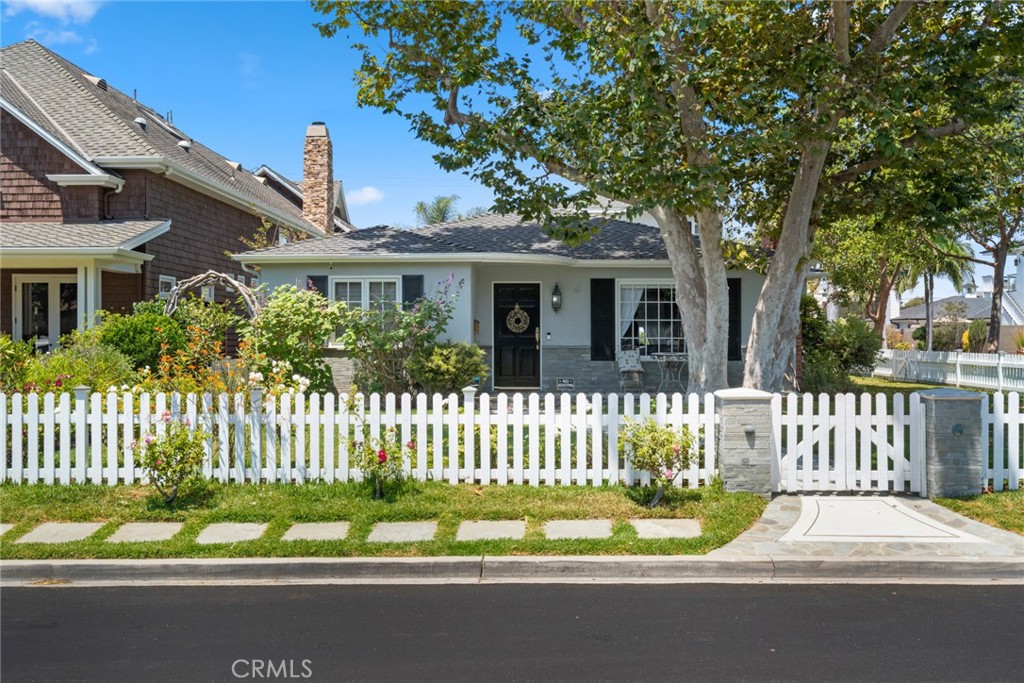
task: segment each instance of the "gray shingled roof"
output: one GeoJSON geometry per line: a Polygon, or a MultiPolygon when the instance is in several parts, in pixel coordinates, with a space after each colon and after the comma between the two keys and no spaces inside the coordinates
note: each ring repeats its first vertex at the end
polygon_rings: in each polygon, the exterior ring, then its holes
{"type": "MultiPolygon", "coordinates": [[[[981,295],[975,297],[953,296],[933,301],[932,305],[933,317],[936,321],[945,315],[945,307],[951,304],[955,306],[963,305],[965,312],[966,320],[989,319],[992,303],[991,295],[981,295]]],[[[907,322],[926,319],[926,307],[923,303],[902,310],[898,316],[893,318],[893,322],[907,322]]]]}
{"type": "Polygon", "coordinates": [[[195,173],[206,180],[243,195],[256,205],[272,209],[307,227],[315,227],[302,218],[300,209],[273,190],[260,182],[248,171],[234,169],[225,158],[168,123],[154,111],[108,84],[105,90],[91,81],[88,73],[32,40],[27,40],[1,49],[3,78],[0,82],[0,94],[50,133],[90,159],[117,157],[165,158],[195,173]],[[144,130],[132,121],[141,116],[148,122],[144,130]],[[182,140],[190,140],[191,148],[187,151],[177,145],[182,140]]]}
{"type": "Polygon", "coordinates": [[[0,223],[0,249],[65,249],[72,248],[103,249],[132,248],[138,245],[132,243],[156,227],[170,223],[165,220],[117,220],[92,223],[28,222],[8,222],[0,223]]]}
{"type": "Polygon", "coordinates": [[[545,234],[538,223],[523,221],[515,215],[486,214],[481,216],[409,230],[384,227],[367,228],[351,234],[307,240],[239,255],[245,257],[261,255],[306,257],[317,256],[435,254],[496,254],[547,255],[584,260],[667,260],[667,253],[658,228],[624,221],[597,219],[590,220],[600,231],[579,247],[569,247],[545,234]]]}

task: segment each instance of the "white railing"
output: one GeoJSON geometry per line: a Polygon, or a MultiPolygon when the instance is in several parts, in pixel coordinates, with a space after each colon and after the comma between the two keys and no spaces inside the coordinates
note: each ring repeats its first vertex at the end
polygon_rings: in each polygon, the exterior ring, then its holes
{"type": "Polygon", "coordinates": [[[405,464],[406,474],[418,480],[507,484],[559,484],[650,483],[647,472],[634,472],[619,450],[618,435],[624,420],[652,417],[661,423],[687,427],[702,438],[702,453],[676,483],[693,488],[706,482],[716,474],[714,396],[688,395],[504,395],[378,395],[347,397],[302,395],[246,399],[243,395],[105,394],[81,392],[77,394],[0,394],[0,472],[0,481],[59,483],[88,482],[112,485],[146,480],[146,472],[136,463],[132,445],[147,434],[165,431],[164,413],[206,433],[204,475],[220,481],[289,482],[361,480],[362,474],[355,461],[356,443],[378,444],[391,428],[401,444],[411,444],[405,464]]]}
{"type": "Polygon", "coordinates": [[[822,395],[802,394],[774,395],[772,402],[774,483],[776,492],[815,491],[888,491],[927,494],[924,473],[924,422],[919,395],[915,393],[906,398],[900,394],[894,395],[891,412],[885,395],[854,394],[822,395]]]}
{"type": "Polygon", "coordinates": [[[962,386],[998,390],[1024,390],[1024,355],[997,353],[993,354],[949,352],[898,351],[884,350],[873,374],[897,380],[926,382],[954,386],[962,386]]]}

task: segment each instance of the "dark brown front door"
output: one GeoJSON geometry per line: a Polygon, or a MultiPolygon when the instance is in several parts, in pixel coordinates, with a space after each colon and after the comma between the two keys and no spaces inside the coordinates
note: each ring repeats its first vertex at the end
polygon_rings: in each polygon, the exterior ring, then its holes
{"type": "Polygon", "coordinates": [[[494,367],[494,386],[498,388],[538,388],[540,384],[539,339],[540,305],[540,288],[538,284],[494,284],[494,291],[494,367]]]}

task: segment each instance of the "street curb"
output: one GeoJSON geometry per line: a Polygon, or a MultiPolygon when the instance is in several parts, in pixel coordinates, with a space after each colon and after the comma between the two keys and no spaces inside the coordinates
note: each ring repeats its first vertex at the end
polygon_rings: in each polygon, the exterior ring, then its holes
{"type": "Polygon", "coordinates": [[[678,556],[581,556],[395,558],[257,558],[141,560],[11,560],[0,562],[0,586],[30,585],[156,583],[336,582],[443,581],[462,582],[487,581],[634,581],[641,580],[684,581],[891,580],[896,581],[917,580],[957,582],[995,580],[1024,583],[1024,563],[1020,558],[840,559],[813,557],[772,558],[767,556],[730,559],[678,556]]]}

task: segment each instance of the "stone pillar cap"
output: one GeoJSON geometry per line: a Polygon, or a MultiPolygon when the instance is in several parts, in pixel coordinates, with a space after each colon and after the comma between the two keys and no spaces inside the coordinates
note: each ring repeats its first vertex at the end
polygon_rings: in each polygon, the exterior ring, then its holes
{"type": "Polygon", "coordinates": [[[951,388],[939,388],[918,392],[922,400],[976,400],[981,401],[983,397],[981,393],[967,390],[951,388]]]}
{"type": "Polygon", "coordinates": [[[715,391],[714,394],[716,398],[729,399],[770,399],[773,394],[765,391],[747,388],[732,388],[715,391]]]}

